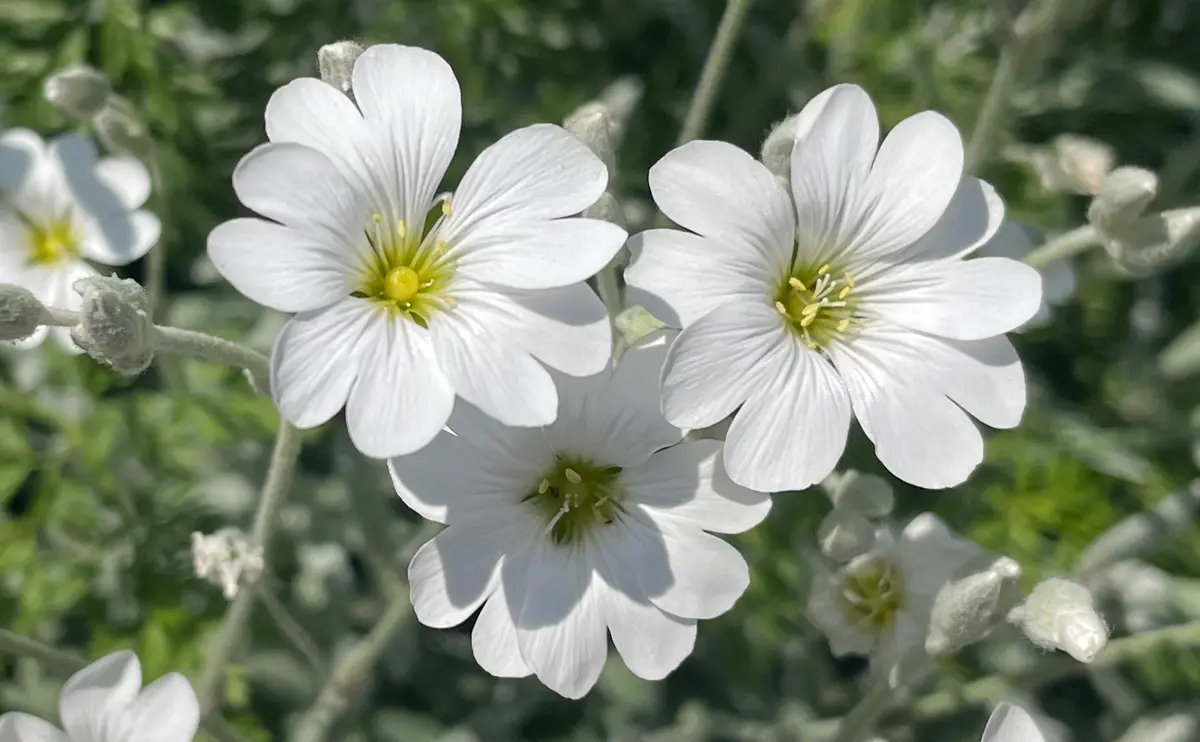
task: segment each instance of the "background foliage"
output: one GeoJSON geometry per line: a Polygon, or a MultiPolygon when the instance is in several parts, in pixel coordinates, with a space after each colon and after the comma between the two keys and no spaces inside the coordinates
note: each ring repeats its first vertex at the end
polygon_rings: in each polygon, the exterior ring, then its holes
{"type": "MultiPolygon", "coordinates": [[[[315,49],[338,38],[422,45],[446,55],[461,79],[464,101],[463,144],[448,177],[452,183],[479,150],[512,127],[565,116],[625,75],[644,86],[619,155],[618,190],[634,230],[653,218],[644,173],[673,144],[724,3],[704,0],[5,0],[0,3],[0,87],[4,126],[28,126],[48,136],[72,125],[39,97],[44,77],[71,63],[92,63],[144,113],[154,135],[167,189],[152,204],[165,223],[170,301],[158,321],[242,339],[265,351],[284,319],[251,305],[220,281],[203,255],[206,233],[239,211],[229,181],[237,158],[264,139],[262,113],[271,90],[296,76],[315,75],[315,49]]],[[[193,578],[188,534],[249,522],[276,420],[269,400],[253,394],[237,370],[164,359],[139,379],[129,380],[47,345],[36,353],[0,355],[0,625],[92,657],[126,646],[138,651],[149,678],[173,669],[198,674],[226,604],[217,589],[193,578]]],[[[532,680],[494,680],[471,661],[468,628],[435,632],[408,620],[333,735],[344,742],[559,740],[796,740],[816,738],[812,720],[840,716],[861,696],[864,661],[835,661],[804,615],[808,583],[822,564],[813,537],[829,501],[817,491],[779,497],[767,523],[737,540],[754,570],[751,589],[730,614],[702,625],[696,653],[665,683],[644,683],[613,661],[586,702],[564,702],[532,680]]],[[[1080,290],[1051,324],[1016,339],[1032,384],[1031,408],[1019,430],[990,435],[987,462],[967,485],[949,492],[897,491],[899,516],[932,509],[985,546],[1019,560],[1030,578],[1066,573],[1095,535],[1187,483],[1195,475],[1194,434],[1200,390],[1185,346],[1161,366],[1158,355],[1195,321],[1200,292],[1192,264],[1137,281],[1121,278],[1098,249],[1076,263],[1080,290]]],[[[919,109],[938,108],[969,133],[995,69],[1004,24],[1021,7],[998,0],[758,0],[751,9],[707,134],[757,151],[770,126],[831,82],[858,82],[874,95],[886,128],[919,109]]],[[[1058,0],[1071,8],[1013,94],[1003,144],[1045,144],[1064,131],[1095,136],[1115,149],[1118,161],[1155,169],[1164,181],[1159,208],[1193,205],[1200,173],[1200,7],[1185,0],[1058,0]]],[[[306,435],[301,471],[276,530],[268,585],[333,658],[374,623],[386,593],[398,585],[419,524],[394,495],[382,467],[356,455],[338,423],[306,435]]],[[[1200,696],[1200,653],[1163,651],[1117,669],[1070,674],[1023,697],[1064,722],[1064,740],[1115,739],[1138,715],[1200,696]]],[[[287,739],[290,720],[314,701],[320,683],[261,608],[226,674],[225,714],[252,740],[287,739]]],[[[1147,557],[1159,571],[1142,574],[1152,597],[1135,611],[1124,597],[1107,606],[1115,635],[1200,617],[1200,532],[1189,526],[1147,557]]],[[[1085,199],[1046,189],[1030,165],[997,155],[982,167],[1016,217],[1051,233],[1082,224],[1085,199]]],[[[946,688],[984,675],[1018,673],[1040,658],[1024,641],[1004,633],[945,664],[936,684],[946,688]]],[[[61,678],[29,660],[0,658],[0,710],[24,709],[52,717],[61,678]]],[[[962,703],[930,720],[899,712],[888,727],[891,740],[977,740],[987,708],[962,703]]],[[[866,471],[878,470],[865,439],[855,432],[847,462],[866,471]]]]}

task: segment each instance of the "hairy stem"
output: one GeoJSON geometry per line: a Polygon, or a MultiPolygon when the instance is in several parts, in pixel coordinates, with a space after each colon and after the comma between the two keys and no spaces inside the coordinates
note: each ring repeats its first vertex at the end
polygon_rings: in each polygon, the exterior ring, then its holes
{"type": "Polygon", "coordinates": [[[263,354],[234,342],[200,332],[165,326],[156,326],[154,330],[153,343],[156,352],[167,353],[213,362],[231,365],[243,368],[251,375],[254,385],[261,391],[266,391],[269,387],[269,361],[263,354]]]}
{"type": "Polygon", "coordinates": [[[676,144],[681,145],[698,138],[703,134],[720,90],[737,40],[752,0],[728,0],[717,29],[676,144]]]}
{"type": "MultiPolygon", "coordinates": [[[[264,563],[269,564],[268,542],[273,528],[278,520],[278,510],[291,486],[301,446],[301,432],[281,419],[272,456],[250,536],[252,547],[262,547],[264,563]]],[[[210,651],[197,691],[204,713],[219,707],[218,695],[226,664],[249,621],[257,591],[252,589],[240,590],[229,606],[210,651]]]]}
{"type": "Polygon", "coordinates": [[[1093,227],[1088,224],[1065,233],[1048,241],[1025,256],[1024,262],[1033,267],[1040,269],[1058,261],[1073,257],[1101,244],[1102,238],[1099,232],[1093,227]]]}
{"type": "Polygon", "coordinates": [[[289,611],[279,598],[270,590],[266,584],[260,583],[257,588],[259,599],[281,633],[307,661],[322,680],[327,677],[329,670],[318,644],[304,627],[289,611]]]}

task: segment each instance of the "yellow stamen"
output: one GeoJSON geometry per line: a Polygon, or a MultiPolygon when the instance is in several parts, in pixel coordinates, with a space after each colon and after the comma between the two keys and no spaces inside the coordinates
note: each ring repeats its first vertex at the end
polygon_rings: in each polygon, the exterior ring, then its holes
{"type": "Polygon", "coordinates": [[[407,234],[407,230],[405,222],[403,219],[397,221],[396,229],[396,233],[399,239],[403,240],[407,234]]]}
{"type": "Polygon", "coordinates": [[[818,269],[817,274],[818,276],[822,276],[828,273],[830,268],[830,264],[824,264],[818,269]]]}
{"type": "Polygon", "coordinates": [[[802,317],[800,324],[803,329],[811,325],[816,319],[817,314],[813,313],[802,317]]]}
{"type": "Polygon", "coordinates": [[[839,292],[838,297],[839,300],[845,299],[847,297],[851,290],[849,286],[845,287],[839,292]]]}
{"type": "Polygon", "coordinates": [[[821,310],[821,304],[814,304],[807,304],[801,311],[802,317],[809,317],[814,316],[821,310]]]}
{"type": "Polygon", "coordinates": [[[789,316],[788,312],[784,303],[780,301],[775,301],[775,307],[776,311],[785,317],[789,316]]]}
{"type": "Polygon", "coordinates": [[[548,479],[543,478],[539,484],[538,489],[538,494],[544,494],[548,491],[550,487],[550,483],[548,479]]]}
{"type": "Polygon", "coordinates": [[[412,268],[405,266],[399,266],[389,271],[385,278],[384,287],[384,293],[390,299],[399,303],[406,303],[412,300],[420,290],[420,277],[412,268]]]}
{"type": "Polygon", "coordinates": [[[844,279],[850,288],[854,288],[856,284],[855,285],[855,281],[850,273],[844,273],[844,279]]]}
{"type": "Polygon", "coordinates": [[[836,328],[838,332],[844,332],[849,327],[850,323],[850,319],[843,319],[837,324],[836,328]]]}
{"type": "Polygon", "coordinates": [[[580,474],[571,468],[567,468],[564,472],[566,479],[573,484],[579,484],[582,482],[582,478],[580,474]]]}
{"type": "Polygon", "coordinates": [[[442,202],[442,212],[444,216],[449,217],[451,212],[449,200],[447,199],[442,202]]]}
{"type": "Polygon", "coordinates": [[[797,277],[791,277],[788,281],[789,285],[794,289],[801,291],[805,291],[806,287],[804,283],[797,277]]]}

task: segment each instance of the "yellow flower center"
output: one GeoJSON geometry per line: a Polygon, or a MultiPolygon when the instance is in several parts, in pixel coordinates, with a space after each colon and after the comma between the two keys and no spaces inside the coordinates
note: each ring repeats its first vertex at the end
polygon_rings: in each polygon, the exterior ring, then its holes
{"type": "Polygon", "coordinates": [[[554,466],[521,501],[533,506],[546,522],[545,531],[555,545],[569,545],[578,543],[587,533],[596,527],[613,523],[623,510],[625,491],[620,485],[621,467],[603,467],[577,458],[556,456],[554,466]]]}
{"type": "Polygon", "coordinates": [[[856,286],[853,278],[849,273],[833,271],[830,264],[824,264],[814,270],[802,268],[796,270],[783,281],[776,293],[774,306],[790,328],[812,349],[819,349],[839,335],[846,332],[856,320],[857,299],[854,295],[856,286]]]}
{"type": "Polygon", "coordinates": [[[848,621],[857,628],[874,634],[890,629],[903,605],[903,582],[901,572],[889,561],[880,557],[872,557],[845,573],[842,588],[843,605],[848,621]]]}
{"type": "Polygon", "coordinates": [[[74,258],[78,253],[79,241],[69,220],[65,217],[52,219],[49,223],[39,224],[24,219],[27,236],[28,254],[27,263],[31,265],[50,265],[74,258]]]}
{"type": "Polygon", "coordinates": [[[449,213],[449,203],[443,202],[430,212],[425,229],[412,230],[400,219],[391,230],[386,228],[381,214],[374,213],[366,232],[371,251],[363,266],[358,285],[351,295],[377,302],[389,310],[426,327],[431,317],[438,312],[451,309],[455,303],[446,293],[446,288],[453,275],[453,260],[446,258],[446,244],[436,238],[440,220],[449,213]]]}

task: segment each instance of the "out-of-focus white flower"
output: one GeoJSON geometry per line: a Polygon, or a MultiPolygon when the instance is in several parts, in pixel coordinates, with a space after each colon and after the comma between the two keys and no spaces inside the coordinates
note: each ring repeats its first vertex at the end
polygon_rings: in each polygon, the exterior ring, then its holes
{"type": "Polygon", "coordinates": [[[1034,269],[1006,258],[962,259],[995,234],[1004,210],[990,185],[963,175],[963,146],[955,125],[934,112],[919,113],[896,126],[880,146],[876,111],[864,90],[841,84],[819,95],[799,113],[791,159],[791,196],[764,165],[731,144],[693,141],[667,154],[649,173],[651,191],[660,210],[687,231],[658,228],[632,239],[633,262],[625,274],[634,299],[669,324],[683,327],[664,368],[664,413],[673,424],[692,429],[710,426],[737,410],[726,440],[725,461],[733,481],[761,491],[800,490],[826,478],[842,455],[852,416],[857,418],[885,466],[901,480],[929,489],[959,485],[983,459],[983,440],[971,417],[1004,429],[1018,424],[1027,401],[1022,367],[1005,334],[1033,316],[1041,300],[1041,278],[1034,269]]]}
{"type": "Polygon", "coordinates": [[[47,79],[43,88],[43,94],[46,100],[72,117],[82,120],[90,119],[101,110],[112,92],[111,84],[107,76],[95,69],[85,65],[80,65],[63,70],[47,79]]]}
{"type": "Polygon", "coordinates": [[[607,656],[607,633],[632,673],[646,679],[659,680],[675,669],[694,647],[697,620],[715,617],[729,609],[749,584],[748,566],[736,549],[711,533],[739,533],[759,523],[770,509],[769,497],[734,485],[722,470],[719,441],[679,442],[683,434],[660,415],[658,375],[666,350],[665,332],[643,338],[624,354],[614,370],[583,379],[560,378],[562,410],[557,421],[543,430],[505,427],[460,402],[449,423],[455,434],[443,432],[422,452],[388,461],[398,493],[418,514],[449,526],[421,548],[409,566],[413,605],[421,623],[442,628],[460,624],[482,606],[471,637],[476,660],[487,672],[504,677],[536,676],[558,694],[580,698],[596,683],[607,656]]]}
{"type": "Polygon", "coordinates": [[[594,203],[607,187],[607,169],[586,146],[557,126],[533,125],[507,135],[476,158],[453,195],[441,202],[434,197],[457,144],[461,120],[460,89],[450,66],[438,55],[419,48],[381,44],[368,49],[355,61],[352,76],[353,101],[333,86],[312,78],[297,79],[274,93],[265,111],[269,143],[245,156],[234,173],[233,186],[241,202],[264,218],[238,218],[218,226],[208,237],[208,253],[219,272],[245,295],[264,306],[296,314],[284,328],[272,352],[271,393],[284,418],[301,429],[320,425],[345,408],[349,435],[362,454],[378,458],[411,453],[430,443],[446,423],[457,395],[506,425],[535,427],[551,423],[557,415],[558,397],[546,365],[576,377],[598,372],[611,354],[611,328],[602,303],[582,281],[607,265],[625,240],[625,231],[604,221],[572,217],[594,203]]]}
{"type": "Polygon", "coordinates": [[[1090,663],[1107,643],[1108,628],[1095,609],[1093,595],[1084,586],[1064,578],[1049,578],[1036,586],[1024,603],[1010,614],[1010,621],[1019,624],[1030,641],[1036,645],[1051,650],[1062,650],[1081,662],[1090,663]]]}
{"type": "Polygon", "coordinates": [[[200,715],[198,699],[188,681],[177,672],[165,675],[143,689],[140,664],[134,652],[122,651],[104,657],[78,672],[67,681],[60,695],[60,715],[63,731],[36,717],[20,713],[10,713],[0,716],[0,742],[190,742],[197,732],[200,715]]]}
{"type": "Polygon", "coordinates": [[[262,575],[264,567],[263,547],[253,545],[249,539],[237,529],[228,528],[207,536],[198,532],[192,534],[192,548],[194,571],[196,576],[222,588],[226,600],[233,600],[242,586],[255,583],[262,575]]]}
{"type": "Polygon", "coordinates": [[[872,551],[857,558],[816,583],[809,601],[809,616],[826,635],[836,656],[851,654],[868,655],[887,666],[898,663],[918,649],[923,650],[931,611],[938,592],[968,561],[980,553],[974,544],[956,537],[938,517],[928,512],[916,517],[897,536],[881,528],[872,551]]]}
{"type": "Polygon", "coordinates": [[[1007,155],[1013,160],[1027,162],[1036,172],[1043,188],[1049,191],[1094,195],[1098,192],[1106,176],[1112,169],[1115,162],[1115,153],[1109,145],[1092,138],[1069,133],[1060,135],[1047,145],[1019,145],[1009,148],[1007,155]]]}
{"type": "Polygon", "coordinates": [[[847,562],[869,551],[875,543],[876,526],[857,510],[839,507],[834,507],[822,522],[818,530],[818,540],[822,553],[837,563],[847,562]]]}
{"type": "MultiPolygon", "coordinates": [[[[0,136],[0,281],[26,286],[45,305],[79,311],[81,297],[71,289],[77,279],[96,274],[88,260],[110,266],[123,266],[143,256],[159,239],[161,224],[156,216],[140,209],[150,195],[151,181],[147,169],[136,159],[125,157],[98,158],[92,142],[74,135],[60,137],[47,144],[33,132],[15,128],[0,136]]],[[[66,328],[53,328],[53,333],[64,349],[79,353],[66,328]]],[[[23,347],[39,346],[49,330],[44,327],[16,345],[23,347]]]]}
{"type": "MultiPolygon", "coordinates": [[[[1075,271],[1068,260],[1058,260],[1040,270],[1043,280],[1043,299],[1033,317],[1017,328],[1018,332],[1045,325],[1051,320],[1053,308],[1066,304],[1074,295],[1077,285],[1075,271]]],[[[1036,248],[1028,228],[1016,222],[1006,219],[995,236],[979,249],[978,255],[1021,260],[1036,248]]]]}
{"type": "Polygon", "coordinates": [[[1046,738],[1029,714],[1019,707],[1007,703],[1003,703],[997,706],[989,719],[980,742],[1046,742],[1046,738]]]}

